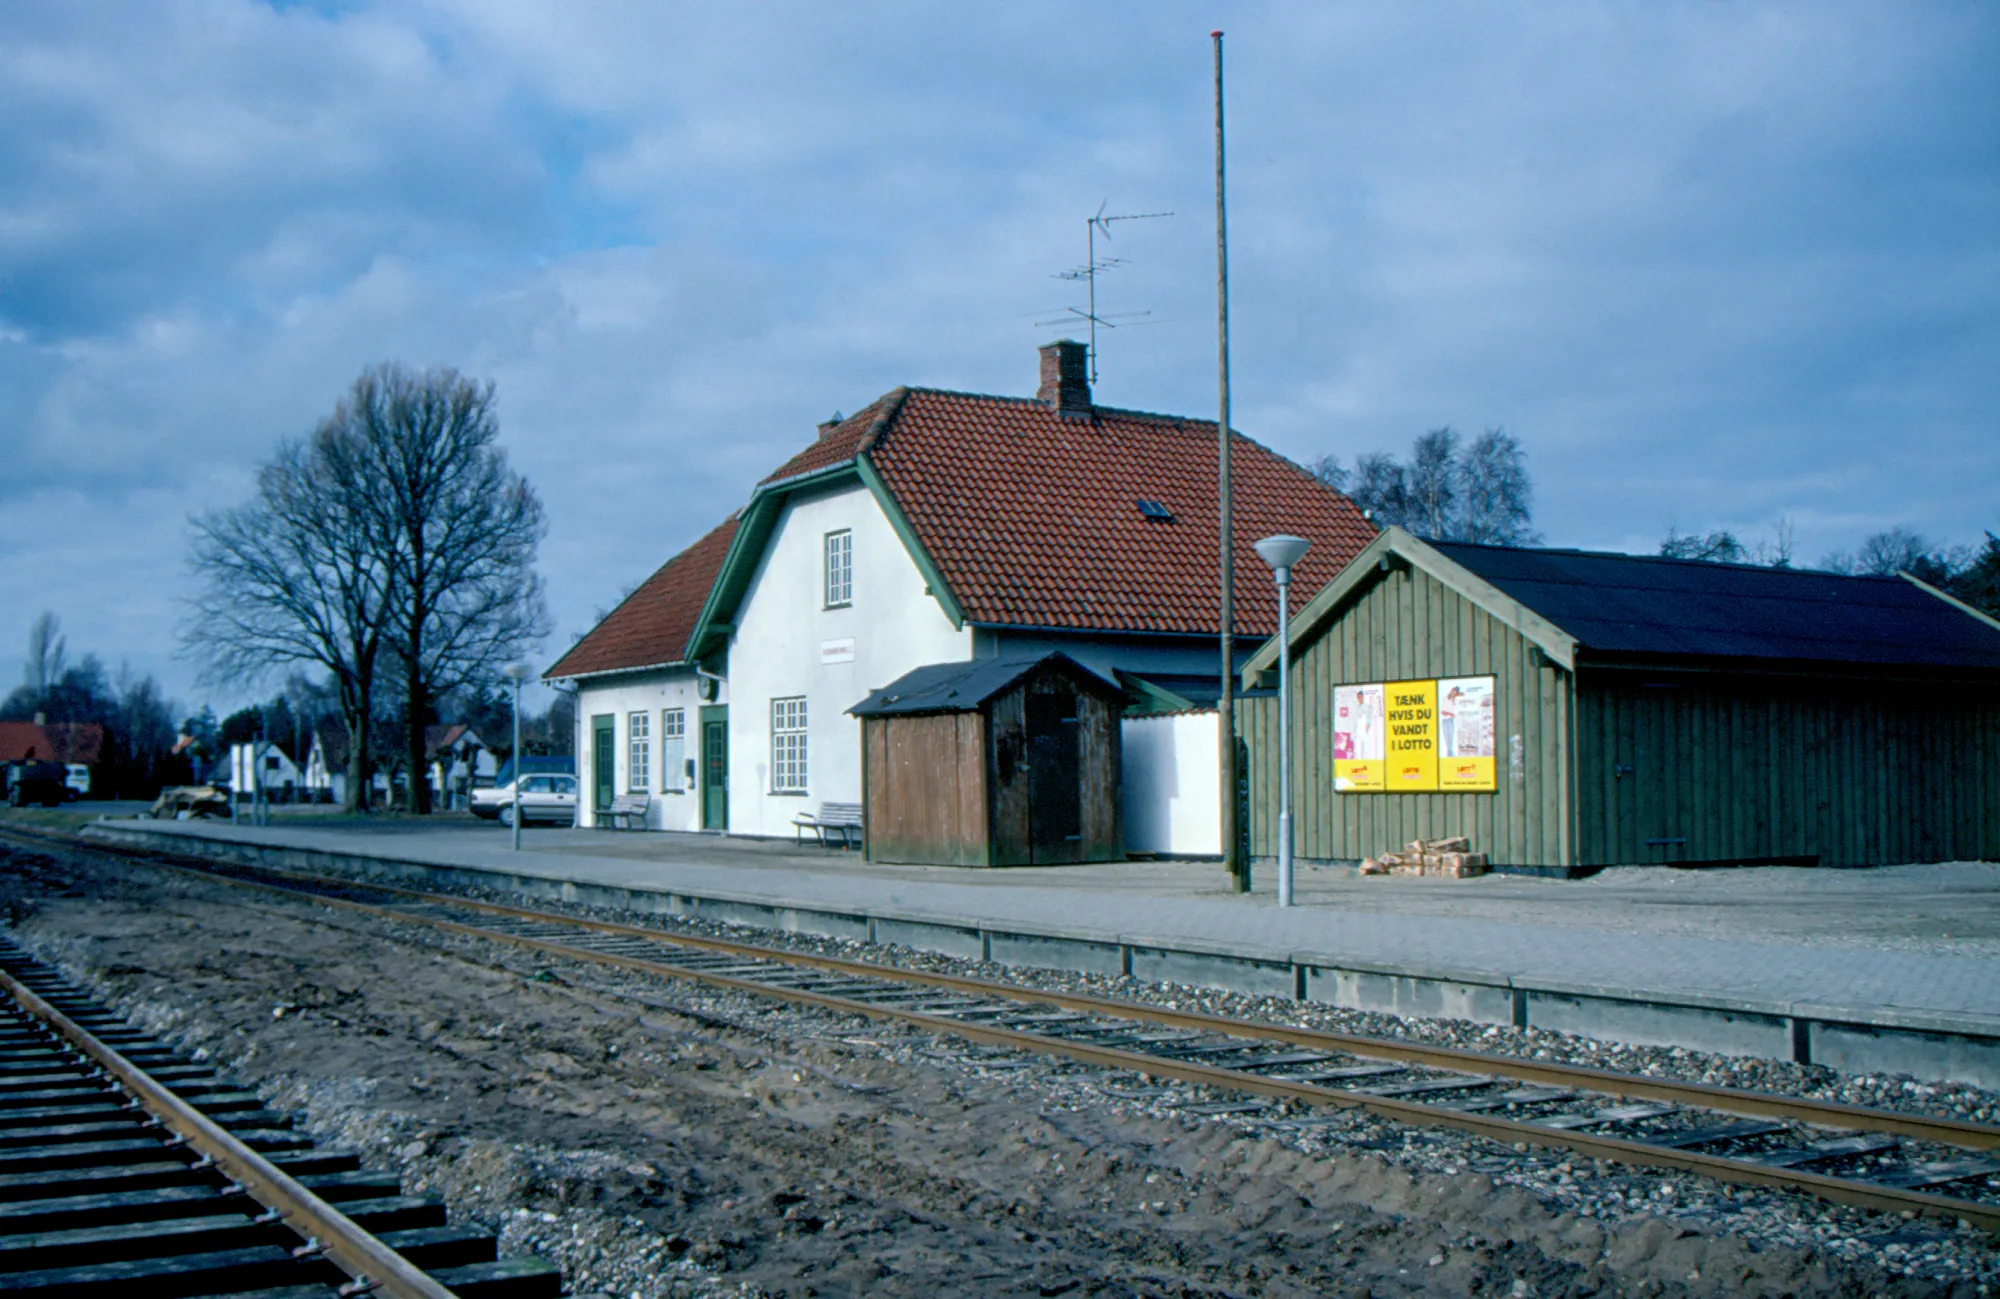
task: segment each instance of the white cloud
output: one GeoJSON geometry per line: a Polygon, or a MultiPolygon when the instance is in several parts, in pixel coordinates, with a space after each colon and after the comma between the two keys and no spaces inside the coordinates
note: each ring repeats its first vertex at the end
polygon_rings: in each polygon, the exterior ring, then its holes
{"type": "MultiPolygon", "coordinates": [[[[460,0],[322,9],[201,0],[103,15],[56,4],[11,6],[0,20],[0,510],[0,664],[42,606],[63,613],[75,646],[163,671],[184,692],[190,670],[168,659],[186,512],[235,499],[277,438],[306,431],[368,362],[446,363],[497,380],[509,451],[545,494],[554,526],[544,552],[559,624],[568,629],[713,521],[823,419],[903,381],[1017,393],[1032,387],[1036,311],[1076,299],[1052,274],[1083,260],[1083,218],[1099,204],[1177,216],[1118,230],[1103,306],[1151,310],[1153,323],[1103,336],[1105,400],[1203,414],[1214,407],[1208,13],[1189,5],[926,7],[547,5],[460,0]]],[[[1984,130],[1999,109],[2000,20],[1982,8],[1908,10],[1804,3],[1647,9],[1249,5],[1228,14],[1237,421],[1296,458],[1401,446],[1426,426],[1507,424],[1529,448],[1551,541],[1648,547],[1665,525],[1760,532],[1788,514],[1808,558],[1894,522],[1961,539],[1994,524],[2000,397],[2000,170],[1984,130]]]]}

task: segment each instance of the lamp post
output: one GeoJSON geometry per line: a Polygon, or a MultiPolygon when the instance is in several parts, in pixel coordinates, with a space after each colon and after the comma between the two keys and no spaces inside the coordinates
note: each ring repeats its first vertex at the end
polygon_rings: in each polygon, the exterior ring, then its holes
{"type": "Polygon", "coordinates": [[[1289,590],[1291,570],[1309,549],[1310,541],[1293,535],[1279,534],[1261,539],[1253,545],[1257,553],[1274,571],[1278,594],[1279,611],[1280,737],[1280,810],[1277,847],[1278,867],[1278,906],[1289,907],[1293,901],[1293,840],[1291,822],[1291,754],[1289,640],[1289,590]]]}
{"type": "Polygon", "coordinates": [[[513,741],[512,750],[513,788],[511,810],[512,849],[518,852],[521,847],[521,828],[523,819],[520,795],[522,785],[520,692],[522,682],[534,676],[534,669],[526,662],[515,662],[502,667],[502,674],[512,682],[513,741]]]}

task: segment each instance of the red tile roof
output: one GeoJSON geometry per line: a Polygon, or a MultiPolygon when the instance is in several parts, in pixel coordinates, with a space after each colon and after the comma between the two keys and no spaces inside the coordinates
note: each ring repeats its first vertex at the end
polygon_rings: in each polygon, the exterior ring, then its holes
{"type": "Polygon", "coordinates": [[[543,674],[550,679],[656,666],[686,660],[689,638],[737,528],[738,518],[733,515],[660,568],[543,674]]]}
{"type": "Polygon", "coordinates": [[[0,722],[0,762],[26,761],[31,755],[35,761],[54,761],[54,749],[49,736],[41,726],[31,722],[0,722]]]}
{"type": "MultiPolygon", "coordinates": [[[[1218,628],[1217,441],[1213,422],[1098,407],[1088,419],[1059,416],[1041,401],[915,389],[889,397],[839,427],[843,441],[866,414],[871,425],[849,449],[869,457],[970,622],[1132,632],[1214,633],[1218,628]],[[1138,507],[1141,499],[1163,504],[1173,520],[1148,519],[1138,507]],[[872,427],[886,410],[886,427],[872,427]]],[[[1332,579],[1376,534],[1351,500],[1321,483],[1300,467],[1239,434],[1231,442],[1237,631],[1262,637],[1276,632],[1276,600],[1270,572],[1251,547],[1262,536],[1290,531],[1314,543],[1294,574],[1295,590],[1311,593],[1332,579]]],[[[825,436],[783,470],[837,451],[825,436]]]]}
{"type": "Polygon", "coordinates": [[[99,722],[54,722],[44,724],[58,761],[96,766],[100,759],[105,729],[99,722]]]}
{"type": "Polygon", "coordinates": [[[819,437],[760,482],[760,486],[801,476],[852,460],[858,449],[866,447],[892,423],[909,390],[899,388],[839,421],[821,425],[819,437]]]}

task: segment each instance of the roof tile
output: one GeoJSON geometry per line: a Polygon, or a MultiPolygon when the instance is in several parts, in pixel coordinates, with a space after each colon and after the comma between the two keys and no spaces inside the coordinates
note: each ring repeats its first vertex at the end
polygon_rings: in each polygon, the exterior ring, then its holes
{"type": "MultiPolygon", "coordinates": [[[[1088,420],[1062,418],[1041,401],[913,389],[865,451],[969,619],[975,623],[1129,632],[1214,633],[1219,607],[1217,444],[1214,422],[1098,407],[1088,420]],[[1146,518],[1139,500],[1159,501],[1173,515],[1171,522],[1146,518]]],[[[1231,442],[1237,630],[1267,636],[1276,630],[1275,593],[1252,543],[1274,532],[1295,532],[1314,544],[1295,572],[1295,582],[1307,592],[1325,584],[1372,539],[1376,531],[1349,499],[1240,433],[1231,442]]],[[[818,445],[780,471],[788,476],[818,445]]],[[[861,414],[835,431],[844,440],[861,414]]]]}
{"type": "Polygon", "coordinates": [[[690,636],[737,528],[738,518],[735,514],[668,561],[543,674],[553,679],[656,666],[685,660],[690,636]]]}

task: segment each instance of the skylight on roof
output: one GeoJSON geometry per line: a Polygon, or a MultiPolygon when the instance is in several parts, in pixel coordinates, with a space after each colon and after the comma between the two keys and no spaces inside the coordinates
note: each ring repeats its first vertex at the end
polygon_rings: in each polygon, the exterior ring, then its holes
{"type": "Polygon", "coordinates": [[[1168,522],[1174,521],[1175,516],[1167,507],[1158,501],[1143,498],[1137,500],[1136,504],[1142,516],[1149,520],[1168,522]]]}

